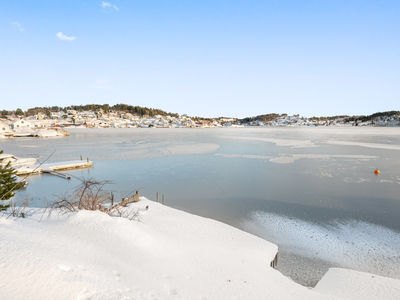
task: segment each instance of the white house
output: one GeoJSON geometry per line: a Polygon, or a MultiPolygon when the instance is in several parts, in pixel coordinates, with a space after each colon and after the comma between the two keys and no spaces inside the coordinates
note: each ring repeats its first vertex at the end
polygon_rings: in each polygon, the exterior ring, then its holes
{"type": "Polygon", "coordinates": [[[0,133],[2,134],[6,133],[10,133],[12,131],[9,125],[3,121],[1,119],[0,122],[0,133]]]}
{"type": "Polygon", "coordinates": [[[25,119],[19,119],[11,124],[11,128],[14,130],[17,130],[30,129],[34,127],[30,120],[29,121],[25,119]]]}
{"type": "Polygon", "coordinates": [[[67,114],[70,115],[77,115],[77,111],[75,110],[67,110],[67,114]]]}
{"type": "Polygon", "coordinates": [[[44,113],[40,112],[39,111],[37,115],[35,115],[35,119],[38,120],[42,120],[46,118],[47,117],[44,113]]]}
{"type": "Polygon", "coordinates": [[[55,122],[54,120],[48,119],[46,120],[32,120],[30,121],[32,130],[33,129],[42,128],[47,128],[52,127],[52,126],[55,122]]]}

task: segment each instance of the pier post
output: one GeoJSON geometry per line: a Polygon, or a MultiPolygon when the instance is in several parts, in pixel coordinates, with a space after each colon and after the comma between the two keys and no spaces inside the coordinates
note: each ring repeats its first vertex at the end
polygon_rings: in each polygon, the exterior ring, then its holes
{"type": "Polygon", "coordinates": [[[272,261],[271,261],[270,265],[272,268],[276,268],[276,267],[278,264],[278,256],[279,252],[277,252],[276,255],[272,261]]]}
{"type": "Polygon", "coordinates": [[[162,196],[162,203],[164,206],[164,193],[162,196]]]}
{"type": "Polygon", "coordinates": [[[156,194],[156,198],[157,202],[159,202],[158,191],[156,194]]]}

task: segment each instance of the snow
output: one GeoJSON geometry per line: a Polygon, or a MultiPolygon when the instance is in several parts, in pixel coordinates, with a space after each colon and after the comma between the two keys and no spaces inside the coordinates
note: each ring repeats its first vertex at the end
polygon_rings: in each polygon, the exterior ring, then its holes
{"type": "Polygon", "coordinates": [[[193,215],[141,198],[140,202],[132,204],[126,209],[140,210],[140,221],[112,217],[97,211],[82,211],[71,214],[67,217],[54,214],[50,220],[40,221],[43,215],[38,208],[25,219],[12,220],[0,216],[0,299],[351,299],[399,299],[397,294],[390,293],[400,286],[400,281],[381,277],[371,281],[368,274],[343,270],[331,270],[314,291],[297,284],[269,266],[278,248],[274,244],[219,222],[193,215]],[[361,288],[368,284],[369,292],[366,298],[357,285],[361,288]]]}
{"type": "Polygon", "coordinates": [[[41,129],[39,129],[34,132],[34,133],[40,137],[63,137],[63,134],[60,133],[55,130],[41,129]]]}
{"type": "Polygon", "coordinates": [[[400,299],[400,281],[367,273],[364,273],[345,269],[331,268],[320,282],[316,285],[315,290],[320,292],[339,297],[343,299],[362,299],[366,300],[381,299],[400,299]],[[377,291],[379,291],[379,297],[377,297],[377,291]]]}

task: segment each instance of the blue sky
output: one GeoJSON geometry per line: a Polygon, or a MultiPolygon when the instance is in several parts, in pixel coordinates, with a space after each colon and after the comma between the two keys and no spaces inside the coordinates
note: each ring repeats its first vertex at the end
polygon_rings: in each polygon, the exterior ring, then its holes
{"type": "Polygon", "coordinates": [[[119,0],[101,1],[26,1],[14,0],[2,2],[0,13],[0,88],[1,110],[42,106],[100,103],[140,105],[195,116],[213,117],[224,116],[242,117],[275,112],[309,116],[370,114],[379,111],[400,110],[400,1],[217,1],[123,1],[119,0]]]}

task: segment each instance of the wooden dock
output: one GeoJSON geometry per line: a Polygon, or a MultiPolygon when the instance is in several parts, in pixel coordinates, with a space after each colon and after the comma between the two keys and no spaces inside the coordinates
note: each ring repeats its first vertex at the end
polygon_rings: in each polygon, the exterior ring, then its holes
{"type": "Polygon", "coordinates": [[[40,165],[27,166],[16,168],[17,173],[15,174],[17,175],[38,174],[43,173],[47,173],[62,177],[67,179],[71,179],[69,175],[57,172],[58,171],[72,169],[91,167],[93,164],[93,162],[88,160],[87,161],[79,160],[74,161],[69,161],[53,163],[49,163],[40,165]]]}

